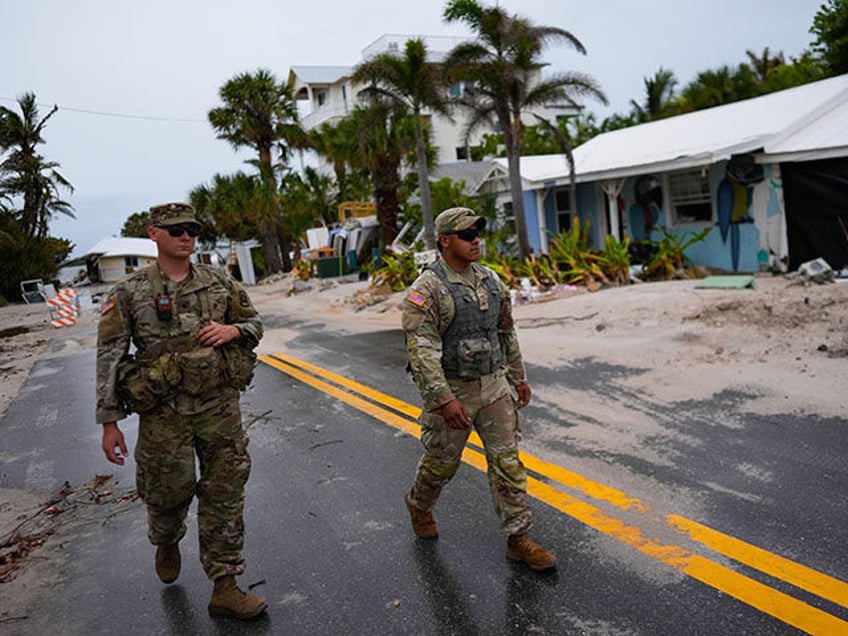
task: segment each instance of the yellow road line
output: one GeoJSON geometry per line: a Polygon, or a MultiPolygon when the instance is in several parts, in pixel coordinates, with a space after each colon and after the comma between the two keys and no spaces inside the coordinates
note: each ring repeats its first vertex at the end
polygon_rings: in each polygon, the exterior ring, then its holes
{"type": "Polygon", "coordinates": [[[619,519],[610,516],[594,506],[575,498],[533,478],[528,478],[528,493],[574,518],[630,546],[651,557],[675,568],[694,578],[786,623],[811,634],[832,634],[846,633],[848,622],[761,583],[749,577],[678,546],[661,543],[656,539],[645,536],[639,527],[628,525],[619,519]]]}
{"type": "MultiPolygon", "coordinates": [[[[830,634],[848,630],[848,623],[828,613],[678,546],[666,545],[645,536],[639,527],[627,525],[619,519],[609,516],[598,508],[560,491],[537,479],[528,477],[528,493],[574,518],[631,546],[644,553],[791,625],[813,634],[830,634]]],[[[725,555],[848,608],[848,584],[677,515],[666,515],[666,522],[674,529],[725,555]]],[[[420,410],[397,399],[316,366],[276,352],[273,356],[261,355],[260,360],[352,406],[417,438],[421,436],[418,425],[373,403],[330,384],[292,365],[302,367],[386,405],[398,412],[417,417],[420,410]]],[[[625,509],[648,510],[646,506],[620,492],[522,452],[522,459],[527,467],[544,476],[580,490],[625,509]]],[[[486,460],[484,454],[467,447],[462,454],[464,462],[486,472],[486,460]]]]}
{"type": "MultiPolygon", "coordinates": [[[[626,510],[635,509],[643,512],[648,511],[650,507],[618,490],[588,479],[578,474],[535,457],[527,453],[521,452],[522,460],[527,468],[547,476],[567,486],[577,489],[594,498],[626,510]]],[[[279,360],[321,376],[337,384],[348,388],[362,395],[387,406],[416,420],[420,415],[421,409],[367,386],[307,362],[302,361],[282,353],[275,353],[270,356],[259,356],[265,361],[270,358],[279,360]]],[[[472,431],[468,441],[481,449],[484,445],[476,432],[472,431]]]]}
{"type": "Polygon", "coordinates": [[[756,569],[845,607],[848,607],[848,583],[822,573],[712,529],[699,523],[677,515],[666,515],[666,522],[677,531],[688,536],[718,552],[756,569]]]}
{"type": "Polygon", "coordinates": [[[277,358],[277,353],[274,357],[263,355],[258,356],[261,361],[298,379],[305,383],[342,401],[417,438],[420,438],[420,429],[416,423],[388,411],[371,402],[317,379],[313,376],[306,373],[277,358]]]}
{"type": "Polygon", "coordinates": [[[274,353],[269,356],[259,356],[265,362],[270,357],[309,371],[355,391],[362,395],[387,406],[416,420],[420,414],[420,408],[414,406],[379,391],[323,368],[287,355],[283,353],[274,353]]]}

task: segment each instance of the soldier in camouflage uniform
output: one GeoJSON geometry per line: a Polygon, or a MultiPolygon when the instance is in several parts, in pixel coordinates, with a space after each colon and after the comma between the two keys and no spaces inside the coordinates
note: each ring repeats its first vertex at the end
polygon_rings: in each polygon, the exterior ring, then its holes
{"type": "Polygon", "coordinates": [[[102,446],[108,460],[122,466],[128,451],[117,421],[134,411],[139,413],[138,441],[135,451],[137,489],[147,508],[149,541],[157,546],[155,568],[162,582],[171,583],[178,577],[181,565],[179,542],[186,533],[186,517],[193,498],[198,497],[197,514],[201,564],[214,585],[209,614],[251,618],[260,614],[268,607],[260,597],[240,591],[233,577],[242,574],[244,488],[252,465],[247,450],[248,438],[240,420],[239,393],[249,383],[255,362],[253,350],[264,333],[261,322],[244,288],[217,268],[190,262],[200,227],[190,204],[172,203],[151,207],[148,235],[157,245],[157,262],[114,286],[102,305],[98,331],[96,420],[103,425],[102,446]],[[200,465],[199,481],[195,475],[195,453],[200,465]],[[134,356],[128,355],[131,343],[135,348],[134,356]]]}
{"type": "Polygon", "coordinates": [[[508,536],[506,556],[539,571],[556,567],[556,558],[527,537],[533,518],[526,500],[526,471],[519,457],[520,426],[517,410],[528,404],[531,395],[513,323],[509,292],[493,271],[475,262],[479,259],[480,232],[485,226],[485,219],[468,208],[453,208],[443,211],[435,220],[440,258],[425,269],[412,285],[404,301],[402,318],[411,370],[422,397],[421,436],[424,453],[418,465],[413,485],[404,496],[416,536],[433,539],[439,535],[432,511],[441,491],[457,471],[472,425],[477,431],[485,447],[491,493],[503,535],[508,536]]]}

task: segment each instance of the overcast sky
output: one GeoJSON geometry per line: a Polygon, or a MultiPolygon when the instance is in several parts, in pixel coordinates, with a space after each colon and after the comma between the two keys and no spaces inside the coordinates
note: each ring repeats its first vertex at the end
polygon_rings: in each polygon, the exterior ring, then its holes
{"type": "MultiPolygon", "coordinates": [[[[5,26],[0,40],[0,104],[18,111],[14,99],[28,90],[35,93],[44,115],[54,103],[61,108],[47,124],[42,154],[61,165],[61,172],[76,188],[68,198],[76,210],[76,220],[63,218],[51,223],[51,233],[76,243],[75,256],[84,253],[104,236],[118,235],[126,217],[158,202],[186,199],[195,186],[210,182],[214,173],[229,174],[241,169],[248,152],[236,153],[228,144],[215,138],[205,114],[219,104],[217,89],[235,74],[267,67],[283,80],[292,65],[353,65],[361,61],[361,50],[384,33],[468,36],[464,27],[441,21],[446,0],[237,0],[74,0],[0,0],[5,26]]],[[[644,101],[643,79],[663,67],[673,71],[682,87],[700,71],[747,61],[746,50],[781,52],[788,58],[797,56],[811,44],[810,25],[823,0],[794,0],[784,3],[760,0],[505,0],[500,5],[537,23],[569,29],[588,49],[585,57],[561,45],[548,50],[544,57],[553,70],[578,70],[593,75],[609,98],[609,108],[589,102],[586,108],[600,116],[628,112],[630,100],[644,101]]]]}

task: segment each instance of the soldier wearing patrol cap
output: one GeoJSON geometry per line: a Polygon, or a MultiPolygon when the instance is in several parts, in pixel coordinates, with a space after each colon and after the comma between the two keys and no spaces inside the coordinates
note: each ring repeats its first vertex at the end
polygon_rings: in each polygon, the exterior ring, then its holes
{"type": "Polygon", "coordinates": [[[151,207],[148,235],[157,245],[157,262],[113,286],[102,306],[98,330],[96,419],[103,427],[102,447],[109,461],[123,466],[128,450],[117,422],[133,411],[139,414],[138,441],[134,452],[137,488],[148,512],[148,539],[156,546],[155,569],[163,583],[174,582],[182,569],[179,543],[186,531],[186,516],[194,496],[198,501],[197,513],[201,563],[208,577],[215,582],[208,613],[246,619],[262,614],[268,605],[258,596],[241,591],[234,578],[243,573],[244,491],[252,463],[247,451],[248,438],[241,421],[239,395],[251,379],[255,362],[253,350],[263,335],[262,324],[244,288],[220,269],[190,262],[200,228],[192,205],[176,202],[151,207]],[[200,476],[195,475],[195,454],[199,460],[200,476]],[[131,343],[135,348],[134,356],[129,354],[131,343]]]}
{"type": "Polygon", "coordinates": [[[437,538],[438,532],[432,510],[444,486],[451,480],[460,465],[462,452],[473,426],[485,445],[491,492],[501,531],[507,538],[506,556],[539,571],[556,567],[556,557],[527,537],[533,519],[526,499],[526,471],[519,457],[520,424],[517,410],[529,403],[530,391],[514,327],[509,292],[493,271],[476,262],[480,255],[480,233],[487,221],[469,208],[457,207],[442,211],[435,220],[440,258],[426,268],[411,286],[403,305],[402,321],[411,370],[422,397],[421,440],[424,447],[412,487],[404,494],[414,533],[423,538],[437,538]]]}

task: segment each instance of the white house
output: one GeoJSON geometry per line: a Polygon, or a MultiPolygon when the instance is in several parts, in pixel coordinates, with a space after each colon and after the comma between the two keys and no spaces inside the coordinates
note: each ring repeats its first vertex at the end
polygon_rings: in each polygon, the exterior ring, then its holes
{"type": "MultiPolygon", "coordinates": [[[[595,247],[601,247],[605,236],[658,239],[660,225],[680,237],[714,226],[704,242],[694,244],[686,254],[697,264],[733,271],[756,271],[767,267],[795,269],[800,263],[822,256],[834,269],[848,266],[848,74],[766,95],[599,135],[574,150],[577,187],[576,210],[571,209],[569,197],[569,170],[563,155],[522,156],[521,167],[529,240],[536,251],[547,251],[549,237],[569,228],[574,214],[591,223],[595,247]]],[[[506,159],[496,159],[506,169],[506,159]]]]}
{"type": "MultiPolygon", "coordinates": [[[[351,82],[353,68],[357,62],[349,66],[291,66],[288,78],[288,85],[296,100],[303,103],[301,123],[304,129],[310,130],[324,123],[335,123],[348,114],[361,101],[357,94],[365,87],[351,82]]],[[[452,120],[438,114],[425,112],[431,124],[433,146],[438,149],[437,162],[446,163],[469,159],[468,147],[465,142],[464,135],[467,120],[462,112],[456,111],[452,120]]],[[[420,37],[424,42],[431,60],[436,62],[441,61],[452,48],[469,39],[464,37],[384,34],[362,50],[362,60],[366,60],[384,52],[396,52],[402,56],[407,41],[420,37]]],[[[576,113],[581,108],[573,103],[553,106],[540,110],[538,114],[549,118],[576,113]]],[[[478,129],[469,140],[471,146],[479,144],[486,130],[478,129]]],[[[459,97],[464,86],[456,85],[449,89],[450,96],[459,97]]],[[[534,120],[526,123],[538,123],[534,120]]]]}
{"type": "Polygon", "coordinates": [[[154,262],[157,256],[157,246],[152,240],[143,238],[111,237],[106,237],[97,242],[94,246],[83,254],[89,279],[95,282],[111,283],[116,282],[154,262]]]}

